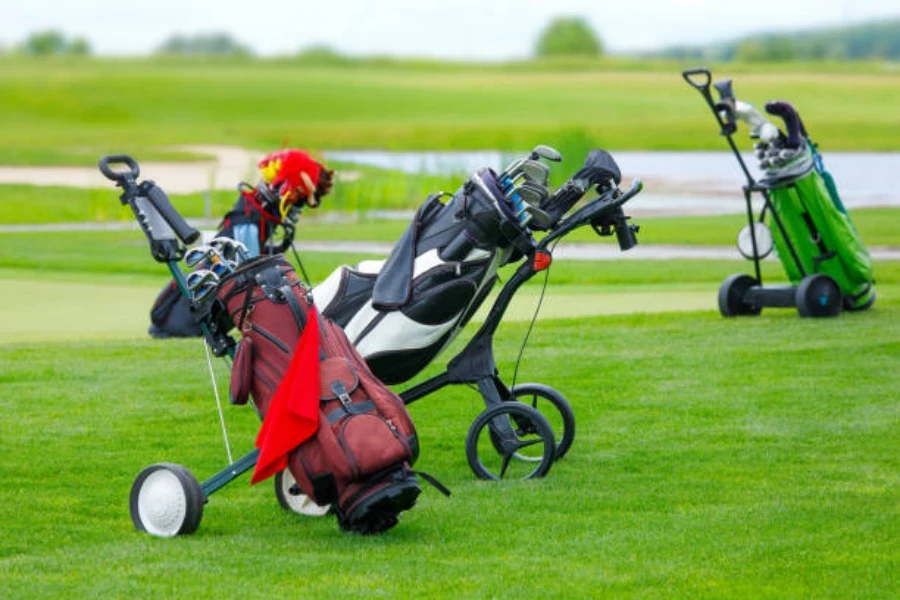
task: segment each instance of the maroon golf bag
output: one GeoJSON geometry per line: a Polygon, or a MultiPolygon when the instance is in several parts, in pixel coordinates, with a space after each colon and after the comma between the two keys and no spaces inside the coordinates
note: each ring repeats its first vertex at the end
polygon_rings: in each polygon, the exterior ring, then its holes
{"type": "Polygon", "coordinates": [[[306,328],[318,329],[318,346],[306,356],[318,362],[318,406],[312,417],[311,436],[288,452],[286,464],[302,492],[319,505],[333,504],[341,529],[364,533],[379,533],[396,525],[399,513],[412,507],[420,492],[416,473],[410,468],[419,453],[416,431],[402,400],[373,375],[339,326],[316,313],[310,293],[282,255],[249,259],[233,273],[223,278],[218,292],[220,319],[238,328],[241,334],[234,359],[230,390],[232,403],[245,404],[250,396],[267,429],[266,418],[283,383],[289,385],[294,350],[299,355],[305,342],[300,338],[306,328]]]}

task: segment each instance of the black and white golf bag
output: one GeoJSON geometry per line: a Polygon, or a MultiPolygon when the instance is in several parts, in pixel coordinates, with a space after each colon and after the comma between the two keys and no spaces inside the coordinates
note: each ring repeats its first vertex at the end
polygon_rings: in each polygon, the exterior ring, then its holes
{"type": "Polygon", "coordinates": [[[407,381],[421,371],[451,342],[479,308],[496,281],[499,268],[528,254],[534,244],[531,229],[549,229],[570,206],[575,194],[550,195],[547,186],[549,167],[535,159],[559,160],[559,154],[549,148],[539,146],[530,157],[517,161],[500,174],[486,167],[473,174],[446,203],[441,201],[442,194],[433,195],[419,208],[404,234],[385,261],[365,261],[353,268],[343,265],[313,290],[315,301],[325,315],[339,324],[379,378],[390,384],[407,381]]]}

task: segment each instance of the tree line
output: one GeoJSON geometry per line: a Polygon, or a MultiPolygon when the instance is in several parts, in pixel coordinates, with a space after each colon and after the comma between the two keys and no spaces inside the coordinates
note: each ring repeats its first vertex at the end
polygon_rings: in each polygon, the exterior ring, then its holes
{"type": "Polygon", "coordinates": [[[716,61],[769,62],[800,60],[812,61],[823,60],[854,60],[877,59],[895,61],[900,59],[900,19],[847,26],[786,33],[754,35],[723,43],[704,46],[682,46],[670,48],[654,55],[679,59],[695,59],[716,61]]]}
{"type": "MultiPolygon", "coordinates": [[[[708,46],[679,46],[643,55],[686,60],[764,62],[802,60],[858,60],[865,59],[900,60],[900,18],[890,21],[778,34],[764,33],[708,46]]],[[[601,38],[585,19],[580,17],[559,17],[548,23],[538,36],[533,49],[534,58],[547,58],[576,56],[599,57],[604,53],[604,45],[601,38]]],[[[154,50],[157,55],[182,56],[214,56],[229,57],[252,56],[254,51],[228,33],[214,32],[189,35],[177,34],[171,36],[154,50]]],[[[34,32],[13,48],[14,52],[34,56],[65,55],[90,55],[93,49],[85,37],[69,37],[56,30],[34,32]]],[[[350,62],[354,60],[327,46],[313,46],[300,51],[296,56],[313,62],[335,64],[350,62]]]]}

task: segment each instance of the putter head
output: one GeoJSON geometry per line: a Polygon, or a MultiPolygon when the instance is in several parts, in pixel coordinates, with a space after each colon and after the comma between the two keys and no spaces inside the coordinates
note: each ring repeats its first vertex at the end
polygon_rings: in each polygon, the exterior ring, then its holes
{"type": "Polygon", "coordinates": [[[554,148],[544,145],[537,145],[532,151],[530,157],[531,159],[536,160],[540,158],[554,162],[561,162],[562,158],[561,154],[554,148]]]}

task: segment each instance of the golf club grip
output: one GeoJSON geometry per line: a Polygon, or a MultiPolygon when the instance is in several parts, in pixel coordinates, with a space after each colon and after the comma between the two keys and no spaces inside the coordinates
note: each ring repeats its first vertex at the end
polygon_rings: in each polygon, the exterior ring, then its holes
{"type": "Polygon", "coordinates": [[[784,121],[788,135],[788,139],[786,145],[791,148],[799,148],[801,144],[801,134],[804,128],[798,114],[790,103],[783,101],[770,101],[765,105],[765,109],[769,114],[780,117],[784,121]]]}
{"type": "Polygon", "coordinates": [[[132,180],[136,180],[140,173],[139,165],[131,156],[122,154],[107,155],[100,158],[98,162],[98,167],[102,174],[108,179],[115,182],[120,182],[127,178],[132,180]],[[118,172],[113,170],[111,166],[115,164],[123,164],[129,167],[129,172],[118,172]]]}
{"type": "Polygon", "coordinates": [[[682,72],[682,76],[687,83],[693,87],[703,92],[707,91],[710,85],[711,79],[711,74],[709,70],[705,68],[693,68],[691,69],[687,69],[682,72]],[[703,75],[706,80],[701,83],[696,79],[698,75],[703,75]]]}
{"type": "Polygon", "coordinates": [[[197,240],[200,236],[200,232],[196,229],[187,224],[183,218],[171,204],[167,196],[163,190],[154,184],[151,184],[147,190],[147,197],[163,218],[172,228],[176,235],[186,244],[190,244],[197,240]]]}

